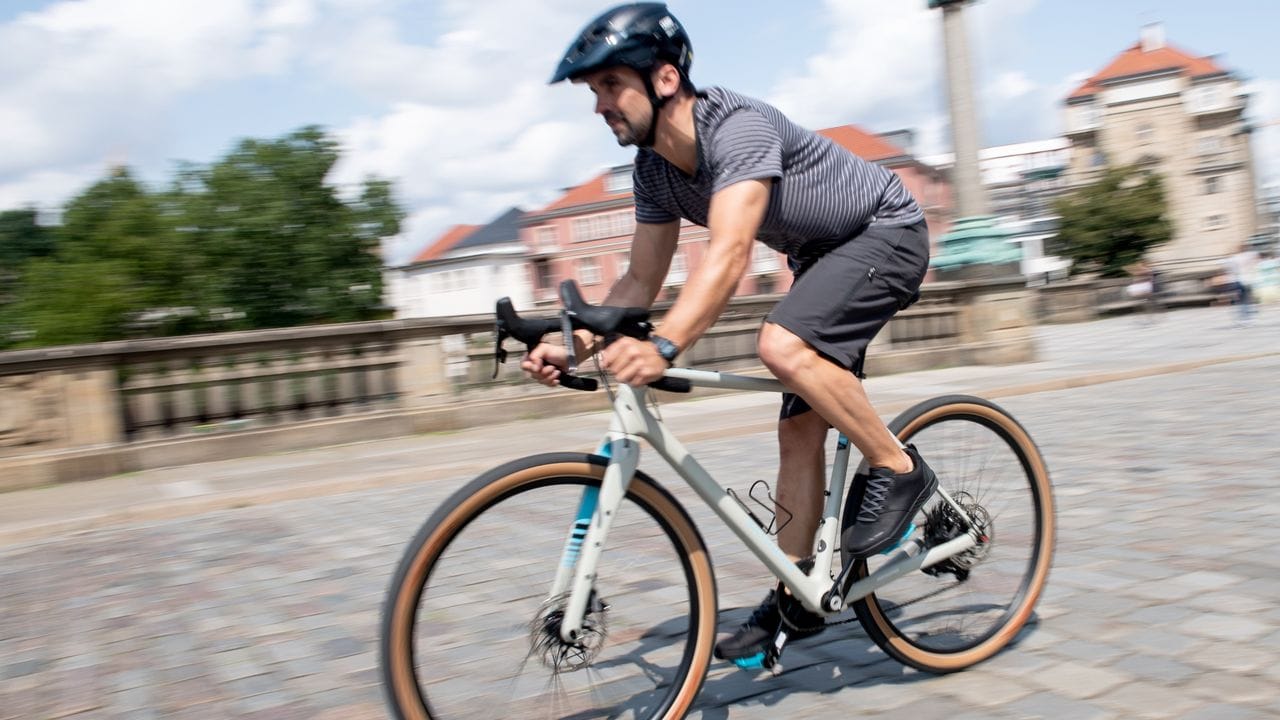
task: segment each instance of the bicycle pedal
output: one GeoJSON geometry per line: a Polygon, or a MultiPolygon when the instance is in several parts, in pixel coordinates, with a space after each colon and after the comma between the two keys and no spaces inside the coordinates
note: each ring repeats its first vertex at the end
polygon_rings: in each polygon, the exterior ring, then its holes
{"type": "Polygon", "coordinates": [[[900,546],[916,532],[917,526],[913,523],[911,523],[895,544],[880,552],[881,555],[888,555],[899,548],[900,546]]]}

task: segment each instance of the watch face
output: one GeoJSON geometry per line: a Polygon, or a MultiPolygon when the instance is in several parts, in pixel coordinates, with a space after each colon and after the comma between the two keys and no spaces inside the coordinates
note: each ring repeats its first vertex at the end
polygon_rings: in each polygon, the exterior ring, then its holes
{"type": "Polygon", "coordinates": [[[650,337],[661,356],[670,363],[674,361],[679,352],[677,346],[668,339],[656,336],[650,337]]]}

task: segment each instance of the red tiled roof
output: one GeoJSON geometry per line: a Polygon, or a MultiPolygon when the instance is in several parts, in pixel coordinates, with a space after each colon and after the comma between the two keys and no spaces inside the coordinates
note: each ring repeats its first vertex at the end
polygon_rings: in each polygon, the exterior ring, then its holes
{"type": "Polygon", "coordinates": [[[908,156],[907,152],[895,145],[876,135],[863,130],[853,125],[845,125],[819,130],[818,133],[830,139],[865,160],[873,162],[908,156]]]}
{"type": "Polygon", "coordinates": [[[435,241],[429,245],[412,260],[411,265],[437,259],[482,226],[475,225],[454,225],[435,241]]]}
{"type": "Polygon", "coordinates": [[[1095,94],[1105,81],[1176,69],[1193,77],[1221,74],[1227,72],[1210,57],[1196,57],[1171,46],[1166,45],[1147,51],[1143,50],[1142,43],[1138,42],[1118,55],[1103,69],[1091,77],[1069,95],[1069,99],[1084,97],[1095,94]]]}
{"type": "Polygon", "coordinates": [[[540,212],[546,213],[565,208],[602,202],[627,197],[631,195],[630,189],[612,193],[605,191],[605,181],[612,171],[605,171],[587,182],[569,189],[565,194],[544,208],[540,212]]]}
{"type": "MultiPolygon", "coordinates": [[[[845,125],[817,131],[821,135],[825,136],[854,153],[867,160],[872,162],[907,156],[907,152],[882,138],[852,125],[845,125]]],[[[587,182],[571,188],[563,195],[542,209],[538,213],[548,213],[567,208],[598,203],[631,196],[630,190],[613,193],[605,192],[605,181],[612,171],[605,171],[587,182]]]]}

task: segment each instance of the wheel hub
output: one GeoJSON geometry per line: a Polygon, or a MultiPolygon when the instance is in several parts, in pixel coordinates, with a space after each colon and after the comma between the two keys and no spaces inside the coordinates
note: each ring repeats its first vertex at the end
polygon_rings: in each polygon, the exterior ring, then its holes
{"type": "Polygon", "coordinates": [[[543,603],[537,615],[530,625],[531,655],[536,656],[544,666],[556,673],[571,672],[590,666],[602,648],[608,632],[606,618],[609,606],[592,591],[579,632],[571,642],[560,637],[567,595],[551,599],[543,603]]]}
{"type": "MultiPolygon", "coordinates": [[[[928,574],[936,576],[945,573],[953,574],[959,582],[966,580],[972,568],[987,557],[994,539],[994,527],[990,515],[969,493],[961,492],[953,498],[973,522],[973,530],[979,540],[974,546],[924,570],[928,574]]],[[[933,547],[954,539],[969,531],[969,523],[949,503],[939,502],[928,512],[925,534],[927,546],[933,547]]]]}

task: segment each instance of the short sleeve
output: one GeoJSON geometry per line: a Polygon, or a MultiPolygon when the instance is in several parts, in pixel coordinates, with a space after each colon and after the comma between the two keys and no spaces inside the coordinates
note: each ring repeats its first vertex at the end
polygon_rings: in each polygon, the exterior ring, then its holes
{"type": "Polygon", "coordinates": [[[747,180],[776,179],[782,177],[782,140],[778,131],[762,113],[749,109],[741,109],[726,117],[717,128],[706,159],[713,174],[712,183],[712,192],[718,192],[728,186],[747,180]]]}
{"type": "Polygon", "coordinates": [[[650,190],[650,183],[654,182],[651,169],[641,169],[647,167],[638,157],[633,172],[632,188],[635,208],[635,218],[637,223],[652,224],[663,224],[677,220],[677,216],[659,204],[650,190]]]}

